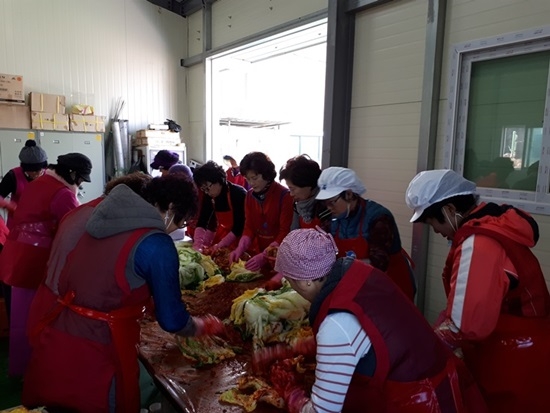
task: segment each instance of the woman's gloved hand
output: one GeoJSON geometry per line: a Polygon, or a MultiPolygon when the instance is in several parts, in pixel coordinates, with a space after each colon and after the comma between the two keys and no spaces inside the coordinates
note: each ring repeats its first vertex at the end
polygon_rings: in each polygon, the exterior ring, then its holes
{"type": "Polygon", "coordinates": [[[282,273],[278,273],[272,277],[268,280],[264,286],[264,288],[268,291],[277,290],[281,288],[282,286],[282,281],[283,275],[282,273]]]}
{"type": "Polygon", "coordinates": [[[299,387],[295,387],[293,388],[289,388],[285,393],[284,399],[289,413],[301,413],[303,406],[307,403],[309,399],[306,395],[305,391],[299,387]]]}
{"type": "Polygon", "coordinates": [[[200,227],[196,227],[194,234],[193,244],[192,248],[198,252],[202,252],[205,248],[210,247],[215,235],[215,233],[200,227]]]}
{"type": "Polygon", "coordinates": [[[17,204],[13,201],[1,198],[0,199],[0,208],[4,208],[8,211],[14,213],[17,207],[17,204]]]}
{"type": "Polygon", "coordinates": [[[225,325],[223,323],[219,318],[214,316],[208,313],[207,315],[199,317],[193,317],[193,321],[195,325],[195,336],[222,336],[226,335],[225,325]]]}
{"type": "Polygon", "coordinates": [[[220,242],[214,245],[210,248],[210,252],[211,254],[215,252],[219,249],[227,247],[234,243],[237,239],[237,237],[233,232],[229,232],[225,237],[220,240],[220,242]]]}
{"type": "Polygon", "coordinates": [[[256,255],[247,261],[245,265],[245,268],[250,271],[260,271],[260,269],[268,263],[268,259],[263,252],[261,253],[256,255]]]}
{"type": "Polygon", "coordinates": [[[245,251],[248,249],[252,241],[251,237],[245,236],[241,237],[241,238],[237,247],[234,251],[232,251],[229,258],[231,264],[232,263],[237,262],[245,251]]]}

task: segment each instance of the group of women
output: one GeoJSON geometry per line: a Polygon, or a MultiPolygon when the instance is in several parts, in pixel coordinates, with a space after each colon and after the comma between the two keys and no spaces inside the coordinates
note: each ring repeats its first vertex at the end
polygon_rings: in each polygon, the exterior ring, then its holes
{"type": "MultiPolygon", "coordinates": [[[[168,234],[181,227],[196,213],[198,202],[197,191],[191,177],[175,173],[155,178],[140,173],[124,176],[108,183],[104,195],[80,206],[76,196],[77,187],[84,181],[89,181],[92,164],[86,156],[77,153],[58,156],[57,164],[42,167],[34,180],[27,179],[29,174],[18,174],[29,181],[25,186],[17,185],[16,190],[19,197],[0,259],[0,272],[3,282],[13,288],[10,324],[10,375],[24,378],[22,402],[26,407],[47,406],[55,411],[100,412],[138,412],[140,407],[139,372],[136,346],[139,340],[139,321],[153,298],[155,314],[160,326],[167,331],[186,336],[221,334],[225,328],[220,320],[208,314],[197,317],[190,316],[181,300],[179,284],[179,258],[173,242],[168,234]]],[[[23,169],[26,160],[24,148],[20,157],[23,169]]],[[[37,150],[37,156],[46,156],[40,148],[30,145],[37,150]]]]}
{"type": "Polygon", "coordinates": [[[322,227],[334,235],[340,256],[348,255],[368,262],[388,274],[411,301],[415,298],[415,283],[410,259],[402,247],[395,219],[388,209],[374,201],[362,198],[366,188],[354,172],[349,168],[331,167],[322,171],[317,162],[304,155],[289,159],[280,171],[280,180],[285,181],[286,187],[276,181],[277,173],[275,166],[266,154],[259,152],[251,152],[240,161],[239,170],[251,187],[247,193],[240,187],[227,180],[227,175],[221,166],[211,160],[194,171],[194,180],[204,194],[201,205],[197,227],[194,234],[194,248],[202,251],[206,248],[212,251],[223,247],[231,249],[230,261],[235,262],[248,253],[251,257],[244,266],[251,271],[261,271],[269,268],[270,262],[268,258],[271,250],[278,247],[286,235],[293,229],[322,227]]]}
{"type": "Polygon", "coordinates": [[[84,159],[59,157],[55,171],[30,183],[18,203],[0,262],[4,282],[19,288],[32,288],[25,331],[32,353],[24,365],[24,403],[29,406],[47,405],[82,412],[139,411],[138,367],[135,346],[140,337],[137,321],[152,296],[161,328],[182,335],[222,334],[223,323],[213,316],[190,317],[181,300],[178,281],[178,257],[170,234],[194,221],[193,248],[207,253],[226,247],[233,262],[250,255],[245,265],[251,271],[275,270],[280,275],[269,281],[274,289],[283,275],[297,292],[311,302],[310,323],[315,333],[317,366],[311,395],[289,376],[272,384],[283,395],[290,413],[353,412],[448,413],[546,411],[550,405],[550,351],[550,298],[539,263],[531,251],[538,239],[538,226],[531,216],[515,207],[478,202],[475,185],[452,170],[423,171],[413,178],[407,190],[406,203],[414,212],[411,222],[426,223],[452,243],[442,276],[448,304],[433,328],[414,305],[415,285],[411,261],[403,249],[395,219],[386,207],[362,196],[367,190],[353,169],[338,167],[322,168],[305,154],[289,159],[279,173],[280,185],[274,163],[263,152],[251,152],[228,171],[211,160],[193,171],[172,169],[175,165],[163,165],[161,178],[132,174],[108,183],[103,197],[53,216],[49,208],[58,189],[89,179],[90,164],[84,159]],[[248,190],[231,180],[239,175],[245,178],[248,190]],[[48,228],[48,234],[26,233],[32,229],[48,228]],[[66,179],[62,186],[49,178],[66,179]],[[275,265],[269,258],[277,250],[275,265]],[[40,197],[40,214],[34,213],[40,197]],[[5,258],[8,247],[14,252],[5,258]]]}
{"type": "Polygon", "coordinates": [[[315,384],[309,396],[289,375],[275,385],[283,395],[291,413],[348,412],[501,412],[510,413],[524,411],[543,413],[550,407],[549,384],[550,298],[540,266],[531,249],[539,239],[538,226],[529,214],[511,206],[480,202],[475,194],[476,185],[450,169],[420,172],[411,182],[406,192],[406,203],[414,212],[411,222],[426,223],[452,243],[443,273],[443,281],[448,303],[434,327],[430,326],[410,301],[397,291],[397,284],[376,268],[349,257],[337,259],[338,247],[332,236],[320,229],[301,229],[290,232],[279,247],[275,268],[285,276],[296,291],[311,302],[310,319],[317,343],[315,384]]]}

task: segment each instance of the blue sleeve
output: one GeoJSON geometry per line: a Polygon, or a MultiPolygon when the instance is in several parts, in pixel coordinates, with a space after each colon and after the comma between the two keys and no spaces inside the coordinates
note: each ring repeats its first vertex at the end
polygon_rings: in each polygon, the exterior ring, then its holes
{"type": "Polygon", "coordinates": [[[179,282],[179,260],[177,251],[172,240],[166,233],[155,233],[143,239],[136,248],[134,267],[136,274],[145,279],[152,293],[157,321],[164,330],[170,332],[176,332],[184,328],[188,322],[190,316],[182,300],[179,282]]]}

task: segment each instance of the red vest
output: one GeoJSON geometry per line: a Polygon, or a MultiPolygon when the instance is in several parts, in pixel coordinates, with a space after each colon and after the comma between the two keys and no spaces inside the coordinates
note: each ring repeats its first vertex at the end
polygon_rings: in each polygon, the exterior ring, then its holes
{"type": "Polygon", "coordinates": [[[12,220],[12,225],[3,252],[0,257],[0,279],[9,285],[22,288],[36,289],[46,274],[46,266],[53,238],[57,230],[58,223],[56,217],[51,214],[50,209],[51,202],[58,191],[66,187],[62,182],[48,175],[44,175],[30,183],[22,196],[18,205],[16,214],[12,220]]]}
{"type": "Polygon", "coordinates": [[[60,406],[80,412],[109,412],[108,394],[113,378],[116,377],[117,412],[139,412],[139,371],[136,346],[139,341],[139,322],[145,306],[150,301],[150,292],[147,284],[131,291],[126,277],[127,265],[132,260],[131,253],[138,240],[148,233],[150,229],[141,229],[98,240],[85,233],[69,255],[58,284],[59,297],[43,284],[38,292],[32,307],[30,320],[40,320],[29,325],[29,333],[33,350],[30,366],[26,373],[22,400],[24,404],[60,406]]]}
{"type": "Polygon", "coordinates": [[[355,373],[347,393],[343,412],[411,413],[468,412],[484,412],[483,401],[474,410],[470,410],[471,403],[465,394],[473,390],[474,398],[477,390],[458,360],[439,339],[417,308],[399,292],[398,288],[384,273],[360,261],[354,261],[334,290],[324,299],[313,327],[316,334],[327,313],[334,311],[346,311],[355,315],[371,341],[376,360],[376,367],[372,378],[355,373]]]}

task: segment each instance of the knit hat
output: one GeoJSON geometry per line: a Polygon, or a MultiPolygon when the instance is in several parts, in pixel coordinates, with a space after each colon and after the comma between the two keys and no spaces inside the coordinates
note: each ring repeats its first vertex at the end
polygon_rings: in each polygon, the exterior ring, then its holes
{"type": "Polygon", "coordinates": [[[366,188],[353,170],[341,167],[329,167],[321,172],[318,180],[318,184],[320,191],[315,199],[324,200],[332,198],[347,190],[351,190],[356,194],[360,195],[366,192],[366,188]]]}
{"type": "Polygon", "coordinates": [[[285,277],[295,280],[313,280],[326,276],[330,271],[335,262],[338,251],[336,245],[332,236],[318,228],[312,229],[299,229],[291,231],[283,240],[278,249],[275,267],[275,271],[281,272],[285,277]]]}
{"type": "Polygon", "coordinates": [[[413,178],[408,187],[406,193],[406,202],[409,208],[413,209],[414,213],[409,222],[414,222],[420,218],[425,209],[436,203],[455,196],[473,194],[476,192],[476,184],[466,179],[455,171],[446,169],[432,170],[420,172],[413,178]]]}
{"type": "Polygon", "coordinates": [[[175,164],[170,167],[168,171],[169,174],[179,175],[183,175],[184,176],[192,179],[193,177],[193,173],[190,168],[186,165],[182,164],[175,164]]]}
{"type": "Polygon", "coordinates": [[[70,153],[58,156],[57,161],[57,165],[62,165],[69,169],[69,172],[76,172],[77,176],[81,178],[87,182],[91,182],[90,175],[92,168],[92,164],[90,159],[86,156],[80,153],[70,153]]]}
{"type": "Polygon", "coordinates": [[[26,140],[25,146],[21,150],[19,154],[20,165],[24,171],[37,171],[42,169],[47,166],[47,154],[41,147],[37,146],[36,141],[32,139],[26,140]]]}
{"type": "Polygon", "coordinates": [[[153,169],[160,169],[160,167],[167,170],[173,165],[178,163],[179,159],[179,155],[175,152],[170,151],[166,150],[160,150],[155,156],[153,162],[149,165],[153,169]]]}

